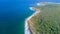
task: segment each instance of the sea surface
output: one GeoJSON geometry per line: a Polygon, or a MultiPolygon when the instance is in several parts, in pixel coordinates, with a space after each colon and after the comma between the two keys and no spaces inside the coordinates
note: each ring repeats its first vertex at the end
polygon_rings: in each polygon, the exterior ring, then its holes
{"type": "Polygon", "coordinates": [[[30,3],[26,1],[14,0],[0,0],[0,34],[24,34],[24,29],[25,19],[33,13],[35,11],[31,11],[29,8],[29,5],[30,3]]]}
{"type": "MultiPolygon", "coordinates": [[[[38,0],[34,1],[36,0],[0,0],[0,34],[24,34],[24,28],[25,20],[26,18],[34,13],[34,11],[30,10],[29,7],[31,6],[35,6],[37,2],[45,2],[43,1],[47,2],[44,0],[40,0],[42,1],[38,0]]],[[[55,1],[60,2],[56,0],[56,1],[49,0],[51,2],[52,1],[53,2],[57,2],[55,1]]]]}

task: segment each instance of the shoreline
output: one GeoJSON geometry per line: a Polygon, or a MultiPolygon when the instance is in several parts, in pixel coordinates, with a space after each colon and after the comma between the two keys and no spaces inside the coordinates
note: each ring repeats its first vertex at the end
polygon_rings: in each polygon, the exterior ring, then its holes
{"type": "Polygon", "coordinates": [[[25,34],[32,34],[33,33],[30,28],[30,25],[28,23],[29,20],[38,13],[41,11],[39,10],[34,9],[31,7],[30,9],[32,10],[36,10],[34,13],[25,20],[25,34]]]}
{"type": "MultiPolygon", "coordinates": [[[[31,34],[31,32],[34,34],[34,32],[32,32],[31,27],[29,23],[29,20],[38,13],[40,13],[40,9],[34,8],[35,7],[30,7],[31,10],[36,11],[34,13],[25,20],[25,34],[31,34]]],[[[37,3],[37,6],[45,6],[47,4],[51,3],[56,4],[60,4],[60,3],[56,3],[50,2],[45,2],[43,3],[37,3]]]]}

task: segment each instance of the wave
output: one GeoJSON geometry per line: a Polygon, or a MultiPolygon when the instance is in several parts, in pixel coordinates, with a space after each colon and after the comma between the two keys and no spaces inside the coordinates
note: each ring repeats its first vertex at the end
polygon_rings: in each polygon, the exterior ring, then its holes
{"type": "MultiPolygon", "coordinates": [[[[28,22],[33,16],[40,12],[40,10],[36,11],[34,12],[36,13],[34,13],[25,20],[25,34],[32,34],[32,33],[29,27],[28,22]]],[[[32,8],[34,7],[30,7],[31,10],[36,10],[32,8]]]]}

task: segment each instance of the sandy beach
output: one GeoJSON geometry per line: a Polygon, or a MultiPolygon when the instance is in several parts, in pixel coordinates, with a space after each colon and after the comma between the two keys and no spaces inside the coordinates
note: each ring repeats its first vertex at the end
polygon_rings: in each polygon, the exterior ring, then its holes
{"type": "MultiPolygon", "coordinates": [[[[40,10],[36,10],[37,11],[34,13],[25,20],[25,34],[32,34],[32,33],[29,26],[28,21],[35,15],[40,12],[40,10]]],[[[34,10],[36,9],[34,9],[31,7],[29,8],[32,10],[34,10]]]]}

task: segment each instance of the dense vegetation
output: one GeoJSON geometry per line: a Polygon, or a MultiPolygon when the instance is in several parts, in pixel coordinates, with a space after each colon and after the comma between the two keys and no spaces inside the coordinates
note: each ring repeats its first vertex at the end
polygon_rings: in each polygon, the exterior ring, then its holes
{"type": "Polygon", "coordinates": [[[60,4],[51,4],[53,3],[49,4],[49,3],[44,6],[36,6],[35,8],[41,9],[40,10],[41,12],[37,14],[33,17],[31,18],[29,24],[30,22],[31,30],[32,31],[36,34],[60,34],[60,4]]]}

